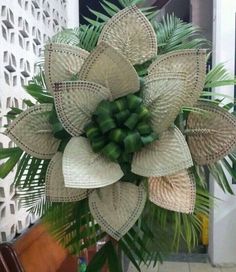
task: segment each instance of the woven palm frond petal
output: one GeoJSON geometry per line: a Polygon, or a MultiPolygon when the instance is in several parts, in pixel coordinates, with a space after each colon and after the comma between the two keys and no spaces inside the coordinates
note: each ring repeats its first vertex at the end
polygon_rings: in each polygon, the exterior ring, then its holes
{"type": "Polygon", "coordinates": [[[149,177],[153,176],[157,177],[170,175],[184,169],[191,167],[193,164],[190,152],[186,141],[183,135],[177,127],[175,127],[167,130],[163,133],[160,139],[151,144],[144,148],[140,151],[135,154],[132,162],[132,166],[131,171],[136,174],[143,176],[149,177]]]}
{"type": "Polygon", "coordinates": [[[149,199],[155,204],[165,209],[172,210],[177,212],[186,213],[191,213],[194,211],[196,194],[196,190],[195,185],[194,178],[191,172],[187,170],[182,170],[174,174],[168,176],[156,177],[149,177],[149,199]]]}
{"type": "Polygon", "coordinates": [[[145,82],[145,86],[143,92],[143,96],[144,102],[149,109],[151,113],[151,121],[152,127],[156,133],[160,134],[171,126],[174,122],[181,108],[186,101],[186,97],[189,95],[189,91],[187,87],[188,83],[186,81],[186,73],[175,73],[167,72],[159,75],[154,79],[145,82]]]}
{"type": "Polygon", "coordinates": [[[116,240],[120,240],[129,230],[133,226],[140,216],[144,208],[146,200],[146,193],[142,185],[138,186],[127,182],[118,182],[114,184],[94,191],[89,195],[89,204],[90,210],[94,218],[104,231],[106,231],[110,236],[116,240]]]}
{"type": "Polygon", "coordinates": [[[153,28],[151,24],[145,16],[137,7],[133,5],[124,9],[119,12],[108,21],[104,27],[101,34],[99,39],[99,43],[104,41],[113,47],[129,59],[133,65],[142,63],[156,56],[157,54],[157,42],[155,33],[153,28]]]}
{"type": "Polygon", "coordinates": [[[99,103],[100,102],[105,99],[107,100],[111,98],[111,94],[109,90],[102,86],[95,83],[82,81],[64,81],[66,82],[54,83],[54,98],[57,114],[64,128],[73,136],[77,136],[83,133],[84,125],[89,122],[94,111],[99,103]]]}
{"type": "Polygon", "coordinates": [[[5,132],[6,135],[19,147],[27,153],[36,158],[43,159],[48,159],[52,158],[57,151],[60,144],[60,140],[56,139],[53,135],[51,125],[49,122],[49,114],[52,109],[52,104],[43,104],[41,105],[36,105],[19,114],[17,118],[9,125],[5,132]]]}
{"type": "Polygon", "coordinates": [[[66,188],[64,182],[64,178],[62,170],[62,159],[63,155],[62,152],[57,152],[53,157],[49,163],[46,175],[46,196],[49,201],[54,202],[70,202],[79,201],[87,197],[88,195],[88,190],[84,189],[66,188]]]}
{"type": "Polygon", "coordinates": [[[187,122],[187,128],[186,132],[188,144],[194,160],[197,164],[202,165],[212,164],[216,162],[224,157],[235,149],[236,145],[236,120],[235,116],[226,111],[226,110],[215,104],[202,101],[203,102],[199,102],[194,106],[204,111],[194,112],[190,112],[187,122]]]}
{"type": "Polygon", "coordinates": [[[67,80],[71,80],[75,75],[77,75],[85,59],[88,57],[89,53],[82,49],[77,47],[64,44],[59,44],[51,43],[46,45],[44,55],[45,53],[45,58],[44,67],[46,84],[49,90],[49,91],[53,92],[53,87],[55,82],[67,80]]]}
{"type": "Polygon", "coordinates": [[[64,176],[65,186],[69,187],[87,189],[97,188],[107,186],[119,180],[123,175],[123,173],[119,165],[107,159],[101,154],[94,153],[89,142],[86,138],[82,137],[73,137],[69,142],[66,147],[64,151],[63,158],[63,172],[64,176]]]}
{"type": "Polygon", "coordinates": [[[202,49],[188,49],[184,50],[179,50],[162,55],[155,60],[150,66],[148,70],[148,80],[154,79],[160,75],[167,73],[167,72],[184,73],[186,74],[186,79],[188,91],[188,95],[184,103],[184,106],[192,106],[198,99],[203,89],[205,80],[206,70],[206,50],[202,49]]]}
{"type": "Polygon", "coordinates": [[[91,53],[82,66],[79,75],[80,80],[83,80],[97,83],[111,90],[113,99],[138,91],[140,86],[139,79],[137,74],[134,68],[130,62],[114,48],[103,42],[101,42],[91,53]]]}

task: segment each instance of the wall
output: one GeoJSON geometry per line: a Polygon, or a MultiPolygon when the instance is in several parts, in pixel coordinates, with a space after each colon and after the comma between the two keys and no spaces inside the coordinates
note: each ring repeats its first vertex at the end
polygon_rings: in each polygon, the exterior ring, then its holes
{"type": "MultiPolygon", "coordinates": [[[[3,125],[8,123],[4,115],[13,105],[25,109],[26,107],[22,100],[26,96],[22,86],[26,84],[29,80],[37,71],[37,66],[34,62],[38,61],[41,54],[43,45],[49,37],[60,30],[62,26],[66,26],[67,22],[66,5],[65,0],[0,0],[0,132],[4,131],[3,125]]],[[[34,215],[28,213],[22,208],[13,184],[14,171],[8,177],[0,181],[0,242],[9,241],[18,233],[20,233],[27,227],[37,219],[34,215]]],[[[5,147],[12,147],[13,143],[0,133],[0,148],[5,147]]]]}
{"type": "Polygon", "coordinates": [[[208,39],[206,40],[212,41],[212,29],[213,23],[212,25],[213,17],[213,0],[191,0],[191,10],[190,8],[191,14],[191,20],[193,23],[201,28],[203,35],[208,39]]]}
{"type": "MultiPolygon", "coordinates": [[[[217,197],[221,199],[220,201],[215,201],[215,205],[212,210],[211,217],[210,238],[209,255],[211,260],[214,265],[220,265],[227,266],[236,265],[236,231],[235,233],[236,225],[236,197],[227,195],[224,194],[215,182],[211,181],[211,192],[217,197]]],[[[226,67],[234,74],[235,54],[235,24],[236,2],[235,0],[214,0],[213,34],[213,64],[224,62],[226,67]]],[[[234,92],[234,86],[219,88],[215,91],[233,96],[234,92]]],[[[235,193],[236,193],[236,185],[231,185],[235,193]]]]}
{"type": "Polygon", "coordinates": [[[67,14],[67,27],[70,28],[78,27],[79,25],[79,0],[68,0],[67,2],[67,6],[66,10],[67,14]]]}

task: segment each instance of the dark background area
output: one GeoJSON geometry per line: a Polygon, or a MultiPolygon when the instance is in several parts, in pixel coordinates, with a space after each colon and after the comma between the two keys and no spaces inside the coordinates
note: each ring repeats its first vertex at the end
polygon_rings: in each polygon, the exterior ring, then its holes
{"type": "MultiPolygon", "coordinates": [[[[80,23],[83,24],[87,24],[86,19],[85,21],[83,17],[87,17],[92,19],[96,19],[96,18],[89,10],[89,8],[98,11],[102,11],[103,9],[101,5],[99,0],[79,0],[80,16],[80,23]]],[[[116,4],[118,7],[119,3],[118,0],[110,0],[110,2],[116,4]]]]}
{"type": "MultiPolygon", "coordinates": [[[[87,17],[92,19],[96,19],[96,18],[89,10],[89,8],[95,10],[99,11],[103,11],[103,9],[101,5],[99,0],[79,0],[80,14],[80,23],[83,24],[87,24],[86,20],[84,20],[84,17],[87,17]]],[[[177,6],[172,2],[174,1],[166,0],[156,0],[156,1],[153,5],[160,9],[161,9],[168,1],[170,6],[168,9],[169,12],[173,12],[174,10],[173,11],[174,6],[177,6]]],[[[180,0],[181,2],[179,10],[180,16],[180,17],[184,17],[187,15],[185,14],[184,13],[185,16],[181,16],[187,9],[186,10],[186,6],[188,6],[189,0],[180,0]]],[[[108,0],[112,3],[118,6],[120,6],[118,0],[108,0]]],[[[185,19],[186,21],[186,18],[182,18],[185,19]]]]}

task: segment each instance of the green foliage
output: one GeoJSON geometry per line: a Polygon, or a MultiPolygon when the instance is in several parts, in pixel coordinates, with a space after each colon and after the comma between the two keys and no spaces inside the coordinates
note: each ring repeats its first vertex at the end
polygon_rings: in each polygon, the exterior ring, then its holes
{"type": "Polygon", "coordinates": [[[37,102],[42,103],[53,103],[53,98],[50,93],[45,90],[38,84],[34,83],[34,81],[33,81],[28,84],[30,85],[25,86],[25,88],[26,92],[34,98],[37,102]]]}
{"type": "Polygon", "coordinates": [[[50,94],[43,91],[42,87],[36,84],[31,83],[25,87],[26,92],[29,94],[40,103],[53,103],[53,99],[51,95],[50,94]]]}
{"type": "Polygon", "coordinates": [[[88,26],[82,25],[80,28],[80,42],[79,46],[84,49],[90,52],[91,51],[96,47],[98,39],[102,29],[102,27],[101,25],[95,26],[88,26]]]}
{"type": "MultiPolygon", "coordinates": [[[[38,216],[43,217],[52,206],[52,203],[48,201],[44,193],[43,196],[36,201],[34,203],[28,210],[30,213],[35,214],[38,216]]],[[[21,198],[25,197],[22,194],[21,193],[21,198]]]]}
{"type": "Polygon", "coordinates": [[[145,2],[145,0],[119,0],[119,3],[123,6],[121,7],[125,7],[123,8],[133,5],[137,5],[145,2]]]}
{"type": "Polygon", "coordinates": [[[207,165],[206,167],[210,173],[214,178],[215,180],[224,192],[227,192],[231,194],[234,194],[232,190],[223,168],[221,162],[217,162],[211,165],[207,165]]]}
{"type": "MultiPolygon", "coordinates": [[[[235,171],[227,159],[223,159],[213,164],[204,166],[195,166],[196,171],[197,171],[196,175],[198,176],[198,179],[202,182],[203,186],[208,177],[208,174],[210,174],[218,184],[221,188],[223,192],[231,194],[234,194],[231,187],[230,182],[226,176],[226,172],[232,176],[233,177],[235,177],[235,171]]],[[[229,155],[230,157],[234,155],[229,155]]]]}
{"type": "Polygon", "coordinates": [[[50,43],[60,43],[67,44],[73,46],[79,46],[80,42],[80,30],[79,28],[76,28],[72,29],[64,29],[53,36],[47,41],[50,43]]]}
{"type": "MultiPolygon", "coordinates": [[[[106,0],[102,0],[100,3],[104,10],[104,12],[99,12],[95,10],[90,9],[90,12],[96,16],[96,21],[89,18],[85,18],[89,23],[89,25],[79,25],[81,26],[73,29],[65,29],[53,36],[49,41],[55,43],[63,43],[75,46],[77,46],[90,52],[96,47],[99,36],[105,23],[113,16],[123,8],[134,4],[143,1],[139,0],[120,0],[120,5],[118,6],[115,5],[106,0]]],[[[141,9],[150,21],[157,16],[157,12],[154,8],[151,7],[147,8],[143,8],[141,9]]]]}
{"type": "Polygon", "coordinates": [[[91,272],[98,271],[103,268],[106,263],[108,264],[109,270],[111,272],[121,272],[123,271],[121,265],[121,259],[119,255],[117,254],[117,250],[116,245],[114,246],[112,242],[113,241],[108,241],[108,242],[104,244],[100,250],[96,253],[90,262],[87,268],[86,272],[91,272]]]}
{"type": "Polygon", "coordinates": [[[219,63],[221,64],[218,64],[209,71],[206,77],[205,84],[204,88],[213,88],[223,86],[231,85],[235,85],[236,83],[236,78],[234,78],[234,76],[230,74],[228,70],[225,68],[223,63],[219,63]]]}
{"type": "MultiPolygon", "coordinates": [[[[122,272],[119,255],[123,252],[140,272],[140,263],[144,263],[148,266],[162,260],[164,255],[173,250],[177,250],[183,242],[189,250],[197,245],[201,226],[200,213],[208,216],[210,207],[213,200],[208,191],[208,174],[212,175],[224,192],[233,193],[229,182],[226,177],[227,173],[236,180],[236,173],[231,164],[236,164],[236,154],[232,153],[217,163],[203,167],[196,165],[192,168],[197,188],[196,206],[193,214],[184,214],[163,209],[148,201],[140,218],[124,237],[117,243],[112,242],[94,220],[90,212],[87,198],[79,202],[65,203],[50,203],[45,196],[45,176],[50,161],[38,159],[28,155],[18,148],[0,149],[0,159],[5,161],[0,166],[0,178],[5,177],[18,162],[15,182],[22,205],[34,213],[43,216],[43,220],[59,242],[73,253],[79,254],[82,250],[94,245],[100,240],[107,237],[107,241],[94,257],[88,266],[87,272],[100,270],[106,263],[111,272],[122,272]]],[[[173,15],[168,15],[159,22],[154,21],[158,11],[151,7],[141,9],[153,25],[157,35],[158,47],[158,55],[181,49],[199,48],[210,45],[205,39],[200,36],[200,29],[192,24],[185,23],[173,15]]],[[[96,16],[96,20],[86,18],[90,25],[71,29],[65,29],[51,38],[50,42],[59,43],[64,43],[82,48],[90,52],[96,47],[99,36],[105,23],[121,9],[134,4],[141,4],[144,0],[119,0],[119,4],[115,5],[106,0],[100,0],[104,11],[102,13],[94,10],[89,10],[96,16]]],[[[219,64],[206,75],[205,87],[202,93],[201,100],[219,104],[230,96],[210,92],[210,88],[221,86],[236,84],[235,79],[228,73],[223,64],[219,64]]],[[[37,103],[53,103],[53,98],[46,87],[44,74],[42,70],[25,88],[37,103]]],[[[186,120],[190,111],[200,111],[195,107],[184,107],[176,120],[178,126],[184,133],[186,120]]],[[[147,69],[150,65],[150,61],[134,67],[141,77],[147,76],[147,69]]],[[[12,108],[7,114],[8,119],[12,120],[22,111],[16,108],[12,108]]],[[[228,110],[234,106],[234,99],[224,106],[228,110]]],[[[24,101],[29,107],[35,104],[29,100],[24,101]]],[[[126,176],[130,182],[131,176],[126,176]]],[[[138,180],[133,174],[132,178],[138,180]]]]}
{"type": "Polygon", "coordinates": [[[98,224],[94,220],[90,212],[87,199],[78,202],[66,203],[52,203],[51,207],[47,211],[43,219],[46,223],[50,223],[49,228],[58,241],[64,246],[68,248],[73,254],[81,252],[84,249],[96,244],[96,242],[103,238],[106,234],[102,232],[98,224]]]}
{"type": "Polygon", "coordinates": [[[156,32],[158,44],[158,54],[164,54],[173,51],[182,49],[186,49],[199,48],[206,46],[208,44],[207,40],[201,37],[201,33],[199,28],[190,23],[186,23],[181,20],[173,15],[168,15],[163,18],[161,22],[152,22],[156,32]]]}
{"type": "MultiPolygon", "coordinates": [[[[43,160],[35,158],[25,153],[24,153],[18,165],[15,177],[15,184],[17,188],[17,192],[19,196],[22,206],[27,208],[32,209],[37,205],[38,206],[40,202],[43,206],[43,199],[45,195],[45,181],[46,171],[50,160],[43,160]]],[[[38,211],[43,208],[38,207],[38,211]]]]}
{"type": "Polygon", "coordinates": [[[57,43],[63,43],[74,46],[77,46],[89,52],[93,50],[96,47],[98,40],[100,34],[102,29],[102,24],[98,24],[96,25],[80,25],[80,27],[77,27],[73,29],[65,29],[60,32],[56,34],[51,38],[50,42],[57,43]]]}
{"type": "MultiPolygon", "coordinates": [[[[89,18],[85,18],[92,26],[96,26],[103,25],[113,16],[122,9],[128,7],[132,5],[138,4],[145,1],[141,0],[119,0],[120,5],[116,5],[106,0],[101,0],[100,3],[104,10],[104,12],[100,12],[90,9],[91,13],[96,16],[96,20],[91,19],[89,18]]],[[[151,21],[157,16],[158,12],[155,7],[146,7],[142,8],[142,6],[140,9],[149,20],[151,21]]]]}
{"type": "Polygon", "coordinates": [[[172,249],[177,251],[180,245],[180,242],[184,242],[189,250],[189,251],[197,245],[200,231],[201,227],[201,222],[198,216],[200,214],[204,214],[208,215],[210,206],[211,198],[207,190],[197,186],[197,195],[196,200],[195,209],[193,214],[185,214],[166,210],[157,206],[154,206],[155,213],[153,213],[154,220],[156,220],[155,226],[159,225],[164,229],[169,229],[169,239],[167,237],[167,241],[171,241],[170,244],[172,244],[172,249]]]}
{"type": "Polygon", "coordinates": [[[236,180],[236,173],[235,169],[236,161],[236,155],[233,151],[232,153],[227,156],[227,157],[222,159],[221,162],[224,167],[230,176],[235,180],[236,180]]]}
{"type": "Polygon", "coordinates": [[[19,114],[23,111],[22,110],[14,107],[11,107],[11,110],[7,112],[8,113],[4,116],[6,117],[10,120],[14,120],[17,116],[19,114]]]}
{"type": "Polygon", "coordinates": [[[1,164],[0,165],[0,178],[5,178],[13,169],[19,160],[23,152],[20,148],[16,147],[17,148],[2,148],[0,151],[0,160],[7,159],[7,161],[1,164]]]}

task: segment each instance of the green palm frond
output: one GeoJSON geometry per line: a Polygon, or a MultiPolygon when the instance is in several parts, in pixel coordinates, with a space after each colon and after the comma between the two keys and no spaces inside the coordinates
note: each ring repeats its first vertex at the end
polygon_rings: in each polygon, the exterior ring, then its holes
{"type": "Polygon", "coordinates": [[[22,205],[23,206],[30,209],[37,205],[41,202],[45,195],[45,179],[47,168],[50,160],[43,160],[32,157],[25,153],[22,157],[18,165],[16,173],[14,182],[16,186],[18,195],[22,205]]]}
{"type": "Polygon", "coordinates": [[[81,49],[82,48],[90,52],[91,51],[96,47],[98,39],[102,29],[102,27],[101,25],[95,26],[88,26],[82,25],[80,28],[80,41],[79,45],[81,49]]]}
{"type": "Polygon", "coordinates": [[[178,251],[181,241],[185,243],[189,251],[197,245],[199,239],[199,235],[201,228],[201,222],[199,218],[199,214],[204,214],[208,215],[212,199],[207,191],[201,188],[197,187],[197,192],[195,209],[193,214],[184,214],[170,211],[163,209],[159,207],[156,207],[156,216],[159,223],[163,229],[169,229],[170,233],[169,234],[172,239],[172,248],[177,251],[178,251]]]}
{"type": "Polygon", "coordinates": [[[236,78],[231,74],[229,72],[225,67],[223,63],[219,63],[221,64],[218,64],[210,70],[206,76],[205,85],[204,87],[207,88],[213,88],[223,86],[231,85],[235,85],[236,83],[236,78]]]}
{"type": "Polygon", "coordinates": [[[235,169],[236,161],[236,157],[233,152],[232,154],[228,154],[230,155],[226,157],[221,160],[222,165],[227,173],[235,180],[236,180],[236,174],[235,169]]]}
{"type": "Polygon", "coordinates": [[[210,101],[214,103],[216,100],[217,104],[219,102],[223,102],[224,99],[228,99],[230,101],[234,101],[234,97],[233,96],[222,93],[213,92],[203,91],[201,95],[201,98],[205,98],[208,97],[210,101]]]}
{"type": "Polygon", "coordinates": [[[225,171],[221,163],[222,162],[218,162],[211,165],[206,166],[206,167],[210,173],[213,177],[215,181],[216,181],[223,191],[223,192],[227,192],[230,194],[234,194],[234,193],[227,178],[225,171]]]}
{"type": "Polygon", "coordinates": [[[123,7],[127,7],[133,5],[137,5],[145,2],[145,0],[119,0],[119,2],[123,7]]]}
{"type": "Polygon", "coordinates": [[[23,152],[20,148],[16,147],[14,148],[2,148],[0,151],[0,160],[3,161],[0,165],[0,178],[5,178],[13,169],[20,159],[23,153],[23,152]]]}
{"type": "Polygon", "coordinates": [[[7,112],[8,113],[4,116],[11,120],[14,120],[17,116],[18,115],[22,112],[24,111],[20,109],[15,107],[11,107],[11,110],[7,112]]]}
{"type": "Polygon", "coordinates": [[[52,37],[50,41],[54,43],[62,43],[74,46],[77,46],[90,52],[91,51],[96,47],[98,39],[102,29],[103,24],[94,24],[92,25],[80,25],[80,27],[78,27],[71,29],[66,29],[56,34],[52,37]]]}
{"type": "Polygon", "coordinates": [[[80,40],[79,33],[80,31],[78,27],[71,29],[64,29],[53,36],[47,41],[50,43],[64,43],[73,46],[79,46],[80,40]]]}
{"type": "MultiPolygon", "coordinates": [[[[45,78],[43,71],[40,72],[40,73],[32,78],[32,80],[30,80],[28,85],[24,87],[26,92],[34,98],[37,102],[42,103],[53,103],[53,101],[54,101],[52,96],[49,92],[46,87],[45,78]]],[[[31,102],[32,104],[31,100],[29,103],[31,102]]]]}
{"type": "Polygon", "coordinates": [[[37,202],[36,200],[33,205],[29,208],[28,209],[29,212],[36,215],[40,217],[43,217],[52,206],[52,203],[48,201],[45,195],[45,191],[40,199],[39,197],[37,202]]]}
{"type": "MultiPolygon", "coordinates": [[[[118,12],[124,8],[127,7],[144,2],[143,0],[119,0],[120,5],[116,5],[106,0],[101,0],[100,3],[104,10],[104,12],[99,12],[95,10],[91,9],[90,10],[91,13],[96,16],[95,20],[85,17],[85,20],[92,26],[102,26],[113,16],[118,12]]],[[[155,7],[146,7],[142,8],[142,6],[140,9],[148,19],[152,22],[154,18],[156,18],[158,11],[155,7]]]]}
{"type": "Polygon", "coordinates": [[[46,222],[50,222],[50,229],[52,233],[55,237],[62,245],[67,247],[72,253],[80,253],[83,249],[95,244],[105,236],[105,234],[94,220],[90,212],[87,199],[78,202],[66,203],[52,203],[51,207],[48,209],[46,215],[42,218],[46,222]]]}
{"type": "Polygon", "coordinates": [[[206,39],[202,37],[199,27],[195,26],[190,23],[186,23],[181,20],[173,15],[168,15],[163,18],[161,22],[154,22],[154,27],[156,32],[158,44],[159,45],[158,50],[158,54],[164,54],[176,50],[185,49],[200,48],[209,44],[206,39]]]}

